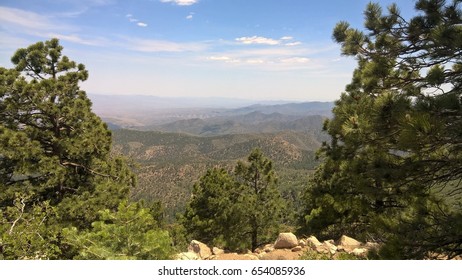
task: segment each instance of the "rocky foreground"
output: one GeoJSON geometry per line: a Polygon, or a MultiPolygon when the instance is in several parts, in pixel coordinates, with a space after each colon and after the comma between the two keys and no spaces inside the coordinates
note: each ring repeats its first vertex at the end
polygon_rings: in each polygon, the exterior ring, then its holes
{"type": "Polygon", "coordinates": [[[195,240],[191,241],[187,252],[182,252],[176,256],[176,260],[288,260],[311,259],[351,259],[366,259],[369,251],[375,250],[379,247],[378,243],[368,242],[364,244],[350,237],[344,235],[338,241],[328,240],[321,242],[314,236],[299,239],[292,233],[280,233],[276,241],[272,244],[267,244],[258,248],[253,252],[248,252],[244,254],[240,254],[226,251],[216,247],[211,248],[199,241],[195,240]]]}

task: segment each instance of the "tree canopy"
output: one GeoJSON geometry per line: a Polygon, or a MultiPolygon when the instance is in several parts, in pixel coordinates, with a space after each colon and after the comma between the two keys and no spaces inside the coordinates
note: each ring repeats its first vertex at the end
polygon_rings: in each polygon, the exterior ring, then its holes
{"type": "Polygon", "coordinates": [[[256,149],[248,156],[247,162],[238,162],[232,174],[223,169],[210,169],[194,186],[192,196],[186,208],[182,221],[187,233],[190,237],[199,239],[209,244],[235,250],[254,249],[261,245],[274,240],[278,233],[283,217],[284,202],[277,188],[277,181],[271,160],[265,157],[260,150],[256,149]]]}
{"type": "Polygon", "coordinates": [[[421,0],[415,2],[417,15],[408,20],[402,17],[396,4],[390,5],[385,14],[379,4],[369,3],[364,13],[365,19],[365,31],[351,28],[347,22],[339,22],[333,32],[333,39],[341,45],[343,55],[355,57],[358,62],[351,81],[333,110],[334,117],[325,123],[325,129],[331,137],[330,143],[325,143],[319,154],[323,161],[305,194],[306,208],[302,216],[302,231],[333,237],[348,234],[385,243],[380,256],[384,258],[433,258],[442,255],[451,258],[462,254],[462,207],[461,203],[462,185],[462,98],[461,94],[462,68],[462,13],[460,7],[461,1],[421,0]]]}
{"type": "Polygon", "coordinates": [[[136,178],[123,158],[115,156],[111,153],[111,133],[104,122],[91,111],[91,102],[84,91],[80,90],[79,83],[88,79],[88,73],[83,64],[78,64],[62,54],[63,49],[57,38],[44,42],[39,42],[28,47],[17,50],[11,60],[16,67],[12,69],[0,68],[0,258],[73,258],[79,249],[64,241],[63,229],[67,227],[84,232],[95,228],[98,224],[94,224],[110,212],[118,212],[121,204],[127,201],[130,188],[135,184],[136,178]]]}

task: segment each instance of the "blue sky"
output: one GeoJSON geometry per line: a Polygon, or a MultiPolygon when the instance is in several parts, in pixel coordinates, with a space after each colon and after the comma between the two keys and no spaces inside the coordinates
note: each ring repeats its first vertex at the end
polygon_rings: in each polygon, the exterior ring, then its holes
{"type": "MultiPolygon", "coordinates": [[[[80,86],[90,94],[132,94],[179,97],[226,97],[263,100],[331,101],[337,99],[350,79],[356,62],[352,59],[341,56],[339,46],[331,40],[332,29],[338,21],[345,20],[355,27],[362,28],[363,20],[362,12],[369,1],[357,0],[348,1],[334,0],[148,0],[125,1],[113,0],[29,0],[1,0],[0,5],[0,66],[12,67],[9,60],[16,49],[57,36],[64,47],[64,54],[77,62],[85,64],[91,77],[80,86]]],[[[384,8],[393,2],[397,3],[405,17],[413,14],[413,1],[408,0],[394,1],[378,1],[384,8]]]]}

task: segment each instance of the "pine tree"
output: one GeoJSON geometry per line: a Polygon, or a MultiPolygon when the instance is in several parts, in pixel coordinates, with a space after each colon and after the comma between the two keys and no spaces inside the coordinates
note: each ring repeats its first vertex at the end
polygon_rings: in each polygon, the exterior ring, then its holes
{"type": "Polygon", "coordinates": [[[263,156],[260,150],[256,149],[249,156],[246,162],[238,162],[232,175],[222,169],[211,169],[194,186],[192,197],[187,206],[185,213],[182,218],[182,222],[189,236],[202,241],[211,245],[220,246],[233,250],[253,250],[264,243],[273,241],[278,233],[284,207],[284,203],[277,188],[277,182],[271,160],[263,156]]]}
{"type": "Polygon", "coordinates": [[[250,230],[249,232],[251,243],[251,249],[254,250],[261,245],[273,241],[278,234],[282,219],[283,211],[285,207],[284,202],[277,188],[277,179],[273,168],[272,161],[265,157],[259,149],[254,149],[247,159],[247,163],[239,161],[234,171],[237,181],[243,188],[242,194],[244,206],[246,210],[246,220],[250,230]]]}
{"type": "MultiPolygon", "coordinates": [[[[63,233],[69,231],[81,233],[90,242],[101,243],[101,248],[113,241],[109,233],[119,234],[121,226],[116,223],[132,213],[135,220],[152,223],[152,211],[127,203],[129,190],[135,183],[135,178],[125,160],[111,154],[111,133],[104,122],[91,111],[91,103],[85,92],[79,89],[79,83],[87,79],[88,74],[83,64],[77,64],[62,54],[62,47],[57,39],[41,42],[16,51],[12,58],[15,69],[0,68],[0,254],[0,258],[9,259],[39,258],[48,259],[71,259],[84,253],[84,243],[72,242],[72,235],[63,233]],[[106,225],[107,220],[113,222],[113,227],[106,225]]],[[[161,231],[154,231],[134,222],[130,226],[132,231],[120,233],[123,237],[130,236],[137,240],[139,257],[165,256],[170,247],[168,235],[161,231]],[[158,248],[159,252],[153,253],[154,248],[158,248]],[[158,237],[159,244],[155,244],[158,237]]],[[[102,257],[114,257],[118,254],[131,254],[122,247],[110,248],[111,254],[102,257]]]]}
{"type": "Polygon", "coordinates": [[[182,223],[187,233],[191,238],[199,240],[204,243],[227,248],[233,250],[248,248],[250,244],[245,240],[247,239],[242,229],[244,216],[241,200],[241,189],[234,179],[226,170],[213,168],[207,171],[205,175],[193,186],[192,196],[186,207],[185,213],[181,218],[182,223]]]}
{"type": "Polygon", "coordinates": [[[460,218],[462,213],[460,201],[462,173],[462,151],[461,147],[462,115],[461,83],[462,79],[462,14],[459,1],[421,0],[414,5],[419,14],[410,20],[404,20],[396,5],[388,6],[388,13],[384,15],[379,5],[370,3],[365,10],[365,26],[367,33],[351,28],[347,22],[339,22],[333,31],[333,39],[342,46],[342,54],[355,57],[358,62],[353,78],[333,110],[334,117],[325,123],[325,129],[332,138],[330,144],[325,143],[320,152],[323,161],[305,194],[306,207],[302,219],[302,231],[333,237],[346,233],[385,242],[381,257],[392,258],[418,258],[433,257],[441,253],[451,258],[462,253],[462,242],[460,218]]]}

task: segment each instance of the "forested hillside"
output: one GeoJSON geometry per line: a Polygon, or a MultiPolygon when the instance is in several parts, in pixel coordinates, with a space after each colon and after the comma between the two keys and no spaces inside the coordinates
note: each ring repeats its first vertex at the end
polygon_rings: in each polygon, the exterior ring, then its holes
{"type": "MultiPolygon", "coordinates": [[[[270,158],[274,161],[283,194],[298,202],[298,198],[302,188],[306,184],[309,174],[318,164],[315,158],[315,152],[321,145],[320,139],[311,134],[292,131],[283,131],[275,133],[235,134],[207,137],[201,137],[177,133],[167,133],[151,131],[117,130],[113,132],[114,142],[114,152],[124,155],[138,164],[136,171],[138,178],[138,185],[132,191],[133,199],[143,199],[149,201],[161,200],[171,221],[175,213],[182,209],[190,195],[192,183],[198,180],[211,167],[221,167],[231,170],[238,160],[242,160],[255,148],[259,148],[270,158]]],[[[320,135],[321,122],[318,123],[318,131],[313,131],[314,134],[320,135]]]]}

